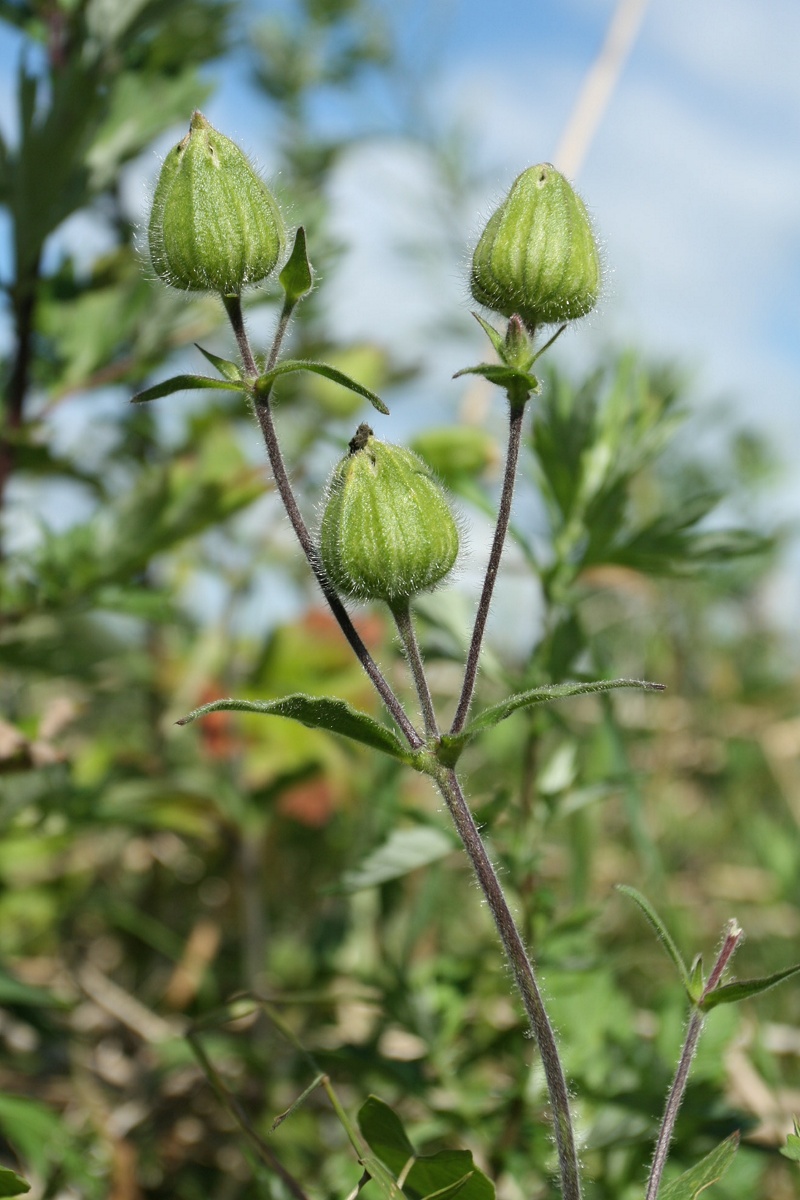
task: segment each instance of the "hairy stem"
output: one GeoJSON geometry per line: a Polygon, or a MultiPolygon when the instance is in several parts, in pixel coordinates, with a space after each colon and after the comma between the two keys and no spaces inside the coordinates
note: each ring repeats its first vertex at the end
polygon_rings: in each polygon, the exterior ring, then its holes
{"type": "Polygon", "coordinates": [[[411,615],[409,601],[406,599],[390,605],[413,678],[423,717],[425,731],[428,738],[439,737],[439,731],[431,694],[411,615]]]}
{"type": "Polygon", "coordinates": [[[717,988],[727,965],[742,939],[743,933],[737,922],[732,921],[727,928],[722,947],[716,959],[699,1001],[693,1008],[675,1075],[667,1098],[649,1175],[645,1200],[656,1200],[674,1131],[677,1118],[686,1090],[691,1065],[705,1021],[705,1013],[700,1006],[705,998],[717,988]]]}
{"type": "Polygon", "coordinates": [[[554,1034],[530,960],[500,884],[454,771],[442,768],[435,777],[474,870],[495,922],[541,1056],[552,1109],[552,1117],[558,1153],[563,1200],[580,1200],[581,1193],[579,1168],[567,1086],[554,1034]]]}
{"type": "Polygon", "coordinates": [[[474,692],[482,642],[509,522],[521,437],[521,430],[524,411],[524,405],[510,403],[509,422],[509,438],[503,485],[494,536],[485,578],[480,598],[466,664],[463,686],[450,733],[454,735],[459,733],[465,725],[474,692]]]}
{"type": "MultiPolygon", "coordinates": [[[[276,487],[301,547],[337,623],[394,720],[413,749],[421,748],[423,740],[412,724],[395,694],[364,644],[342,602],[330,584],[321,566],[313,540],[301,513],[287,474],[275,428],[269,396],[262,395],[254,403],[254,409],[265,444],[276,487]]],[[[245,370],[254,377],[259,372],[245,331],[240,296],[224,296],[223,300],[237,341],[245,370]]],[[[278,328],[270,357],[276,359],[289,316],[278,328]]]]}
{"type": "Polygon", "coordinates": [[[290,321],[290,319],[296,303],[291,301],[287,297],[284,302],[279,319],[267,363],[267,371],[271,370],[276,364],[282,343],[290,321]]]}
{"type": "Polygon", "coordinates": [[[677,1117],[685,1092],[691,1065],[705,1020],[705,1016],[699,1009],[695,1008],[690,1019],[676,1072],[667,1099],[649,1176],[645,1200],[656,1200],[669,1150],[677,1117]]]}

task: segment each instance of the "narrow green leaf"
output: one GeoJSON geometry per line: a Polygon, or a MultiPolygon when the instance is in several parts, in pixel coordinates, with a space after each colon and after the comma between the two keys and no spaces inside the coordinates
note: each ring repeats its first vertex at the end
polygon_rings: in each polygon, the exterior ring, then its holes
{"type": "Polygon", "coordinates": [[[306,236],[304,227],[300,226],[297,230],[293,247],[291,254],[279,276],[279,281],[285,293],[287,303],[293,305],[310,292],[313,285],[313,272],[307,256],[306,236]]]}
{"type": "Polygon", "coordinates": [[[186,374],[176,376],[136,393],[131,399],[131,403],[140,403],[155,400],[178,391],[207,389],[230,390],[244,390],[244,383],[231,380],[224,380],[199,375],[186,374]]]}
{"type": "Polygon", "coordinates": [[[498,331],[478,313],[473,310],[472,315],[480,325],[490,340],[495,350],[501,358],[503,357],[504,341],[504,336],[498,331]]]}
{"type": "Polygon", "coordinates": [[[371,1150],[396,1177],[402,1170],[416,1154],[399,1118],[390,1107],[376,1096],[370,1095],[358,1112],[357,1118],[360,1131],[371,1150]]]}
{"type": "Polygon", "coordinates": [[[541,390],[541,384],[537,377],[530,373],[504,364],[480,364],[474,367],[465,368],[455,373],[453,379],[469,374],[478,375],[486,379],[490,382],[506,389],[517,388],[522,388],[529,394],[539,394],[541,390]]]}
{"type": "Polygon", "coordinates": [[[219,372],[222,378],[238,384],[242,382],[242,372],[239,366],[235,362],[220,357],[205,349],[197,343],[194,343],[196,347],[204,356],[219,372]]]}
{"type": "Polygon", "coordinates": [[[394,733],[369,716],[355,709],[345,701],[335,697],[317,697],[296,693],[274,701],[251,701],[228,698],[214,701],[198,708],[176,723],[183,726],[210,713],[221,711],[239,711],[278,716],[295,720],[308,727],[324,729],[369,746],[404,762],[411,763],[413,758],[394,733]]]}
{"type": "Polygon", "coordinates": [[[702,1192],[720,1179],[728,1169],[738,1149],[739,1137],[738,1132],[733,1134],[708,1154],[697,1164],[670,1183],[662,1187],[659,1192],[659,1200],[694,1200],[702,1192]]]}
{"type": "Polygon", "coordinates": [[[684,961],[675,943],[661,918],[646,897],[636,889],[628,885],[620,884],[617,889],[637,904],[651,925],[667,953],[672,960],[677,969],[684,987],[691,1000],[692,996],[692,981],[684,961]]]}
{"type": "Polygon", "coordinates": [[[270,1127],[270,1132],[274,1132],[281,1124],[303,1105],[306,1099],[315,1092],[324,1079],[324,1075],[318,1074],[285,1110],[276,1116],[273,1120],[270,1127]]]}
{"type": "Polygon", "coordinates": [[[403,876],[419,868],[439,860],[457,848],[454,840],[438,829],[428,826],[419,826],[415,828],[394,831],[383,844],[366,857],[358,867],[343,874],[341,882],[342,888],[347,892],[359,891],[403,876]]]}
{"type": "Polygon", "coordinates": [[[255,394],[257,400],[268,396],[276,380],[282,375],[300,371],[308,371],[328,379],[364,397],[380,412],[385,415],[389,415],[389,410],[377,394],[354,380],[343,372],[328,364],[304,360],[283,360],[270,371],[260,376],[256,383],[255,394]]]}
{"type": "Polygon", "coordinates": [[[49,1007],[64,1008],[69,1007],[68,1002],[58,998],[52,993],[44,988],[24,983],[0,967],[0,1005],[16,1005],[36,1008],[49,1007]]]}
{"type": "Polygon", "coordinates": [[[438,757],[445,765],[452,766],[468,743],[481,732],[494,726],[520,709],[543,703],[547,703],[578,695],[600,693],[622,688],[631,688],[653,691],[664,690],[664,685],[641,680],[619,679],[611,680],[544,685],[513,696],[485,710],[470,722],[460,734],[455,736],[445,735],[440,742],[438,757]]]}
{"type": "Polygon", "coordinates": [[[0,1167],[0,1197],[12,1197],[24,1194],[30,1191],[30,1184],[20,1176],[13,1171],[4,1167],[0,1167]]]}
{"type": "Polygon", "coordinates": [[[703,1010],[708,1011],[719,1005],[739,1002],[768,990],[800,972],[800,963],[767,977],[756,978],[733,982],[722,986],[710,992],[704,999],[701,1006],[703,1010]]]}

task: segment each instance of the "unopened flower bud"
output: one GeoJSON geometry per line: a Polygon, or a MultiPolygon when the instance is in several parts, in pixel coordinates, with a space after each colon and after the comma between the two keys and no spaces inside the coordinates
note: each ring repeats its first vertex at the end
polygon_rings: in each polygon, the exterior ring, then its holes
{"type": "Polygon", "coordinates": [[[375,440],[370,427],[362,423],[351,441],[349,454],[334,468],[321,526],[320,553],[324,569],[336,590],[359,599],[382,599],[391,605],[403,602],[419,592],[435,587],[450,571],[458,554],[458,529],[444,493],[425,463],[412,451],[375,440]]]}
{"type": "Polygon", "coordinates": [[[285,246],[285,228],[274,197],[237,145],[212,127],[200,112],[193,113],[188,135],[166,155],[155,191],[149,227],[149,251],[154,270],[169,284],[179,289],[237,295],[244,286],[257,283],[274,271],[285,246]]]}
{"type": "Polygon", "coordinates": [[[564,176],[549,164],[540,164],[525,171],[516,179],[508,196],[488,222],[474,253],[471,280],[472,295],[479,303],[508,317],[518,314],[530,330],[542,324],[568,321],[585,315],[596,305],[600,285],[600,265],[597,247],[585,206],[564,176]]]}

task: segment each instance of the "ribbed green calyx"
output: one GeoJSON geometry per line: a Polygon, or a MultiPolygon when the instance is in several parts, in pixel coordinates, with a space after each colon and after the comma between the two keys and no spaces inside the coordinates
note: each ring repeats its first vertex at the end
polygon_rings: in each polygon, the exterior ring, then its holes
{"type": "Polygon", "coordinates": [[[516,312],[530,330],[538,325],[567,321],[583,316],[595,306],[600,288],[600,258],[585,206],[566,179],[552,165],[544,163],[527,169],[515,181],[507,198],[489,220],[474,253],[471,280],[472,296],[481,304],[510,318],[516,312]]]}
{"type": "Polygon", "coordinates": [[[236,144],[213,128],[200,112],[193,113],[188,135],[166,155],[155,191],[149,227],[149,248],[152,265],[159,276],[176,288],[193,291],[214,291],[227,295],[238,295],[244,286],[257,283],[274,271],[285,246],[285,228],[274,197],[236,144]]]}
{"type": "Polygon", "coordinates": [[[393,606],[439,583],[452,568],[458,553],[458,530],[444,493],[425,463],[410,450],[375,440],[369,425],[361,424],[351,442],[349,454],[337,465],[331,478],[320,533],[320,552],[324,569],[336,590],[358,599],[381,599],[393,606]]]}

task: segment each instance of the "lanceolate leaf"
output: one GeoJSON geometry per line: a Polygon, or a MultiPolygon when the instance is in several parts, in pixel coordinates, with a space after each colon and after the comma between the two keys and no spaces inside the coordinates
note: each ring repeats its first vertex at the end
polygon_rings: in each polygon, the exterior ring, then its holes
{"type": "Polygon", "coordinates": [[[481,316],[476,312],[471,313],[489,338],[496,352],[501,357],[504,345],[504,339],[503,335],[481,316]]]}
{"type": "Polygon", "coordinates": [[[659,1190],[659,1200],[694,1200],[698,1195],[720,1179],[729,1167],[736,1153],[739,1142],[739,1133],[734,1133],[695,1165],[672,1182],[659,1190]]]}
{"type": "Polygon", "coordinates": [[[178,391],[206,389],[231,390],[244,390],[244,383],[232,380],[189,374],[176,376],[137,393],[131,399],[132,404],[155,400],[178,391]]]}
{"type": "Polygon", "coordinates": [[[242,372],[238,365],[234,362],[220,357],[205,349],[197,343],[195,343],[196,347],[204,356],[219,372],[222,377],[227,380],[238,383],[242,381],[242,372]]]}
{"type": "Polygon", "coordinates": [[[735,1003],[759,994],[776,986],[785,980],[800,972],[800,963],[767,977],[755,978],[748,980],[736,981],[722,986],[711,991],[704,999],[701,1006],[706,1011],[722,1004],[735,1003]]]}
{"type": "Polygon", "coordinates": [[[343,700],[331,697],[315,697],[298,693],[273,701],[254,701],[231,699],[221,699],[202,706],[177,722],[184,725],[210,713],[221,711],[238,711],[271,715],[293,719],[311,728],[324,729],[369,746],[404,762],[412,762],[412,757],[395,734],[368,715],[355,709],[343,700]]]}
{"type": "Polygon", "coordinates": [[[628,679],[618,679],[545,685],[514,695],[484,711],[471,721],[459,735],[454,736],[444,735],[441,739],[439,750],[439,760],[449,766],[453,766],[466,745],[481,732],[494,726],[520,709],[540,704],[584,694],[600,693],[623,688],[657,691],[664,690],[664,685],[647,681],[628,679]]]}
{"type": "Polygon", "coordinates": [[[328,379],[364,397],[380,412],[385,415],[389,415],[389,410],[379,396],[338,369],[325,363],[302,360],[283,360],[271,370],[260,376],[256,384],[256,399],[267,397],[276,380],[282,375],[300,371],[308,371],[328,379]]]}
{"type": "Polygon", "coordinates": [[[645,896],[636,889],[627,885],[618,885],[618,890],[631,899],[637,904],[656,933],[664,948],[676,967],[689,997],[696,1002],[697,996],[693,994],[693,978],[697,964],[693,964],[693,977],[689,972],[681,955],[664,922],[645,896]]]}

